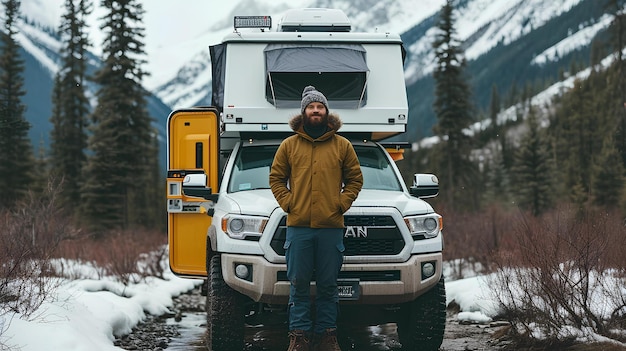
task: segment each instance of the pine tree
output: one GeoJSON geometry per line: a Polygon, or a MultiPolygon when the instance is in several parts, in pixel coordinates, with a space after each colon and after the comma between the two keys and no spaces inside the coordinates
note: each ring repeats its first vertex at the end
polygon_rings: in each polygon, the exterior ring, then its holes
{"type": "Polygon", "coordinates": [[[34,164],[37,171],[34,175],[34,178],[30,188],[31,191],[36,194],[43,194],[47,189],[48,185],[50,181],[49,173],[49,162],[47,158],[47,152],[43,138],[42,138],[39,143],[34,160],[34,164]]]}
{"type": "Polygon", "coordinates": [[[528,130],[526,134],[522,139],[520,147],[517,151],[513,168],[513,176],[515,180],[516,203],[522,208],[530,211],[533,215],[537,216],[546,210],[550,208],[553,202],[552,179],[552,169],[548,145],[540,127],[534,109],[531,107],[529,111],[526,123],[528,130]]]}
{"type": "Polygon", "coordinates": [[[595,70],[600,69],[597,67],[606,56],[606,53],[604,49],[604,44],[599,40],[593,40],[591,44],[590,60],[591,68],[591,69],[595,70]]]}
{"type": "Polygon", "coordinates": [[[446,198],[450,206],[475,207],[476,203],[471,203],[475,198],[474,194],[467,193],[475,181],[477,173],[474,166],[469,160],[469,153],[471,149],[471,139],[462,131],[472,123],[473,107],[470,102],[471,94],[469,86],[465,80],[464,75],[465,62],[460,44],[456,37],[456,30],[454,26],[454,21],[452,1],[448,0],[441,10],[437,26],[439,31],[433,44],[437,62],[437,66],[434,72],[435,86],[435,95],[434,110],[438,120],[434,130],[436,134],[440,136],[443,143],[441,163],[438,171],[447,189],[446,198]]]}
{"type": "Polygon", "coordinates": [[[505,105],[510,106],[517,104],[519,101],[519,96],[518,85],[517,81],[514,77],[512,82],[511,82],[505,105]]]}
{"type": "Polygon", "coordinates": [[[505,167],[501,152],[494,150],[492,158],[488,165],[488,168],[486,174],[486,185],[485,187],[484,198],[487,203],[497,203],[501,205],[507,205],[510,201],[510,182],[508,173],[505,167]]]}
{"type": "Polygon", "coordinates": [[[87,146],[87,123],[90,107],[85,88],[85,84],[87,73],[87,50],[90,45],[87,37],[86,18],[91,12],[92,4],[87,0],[65,0],[65,10],[59,30],[64,46],[61,51],[62,61],[62,66],[55,79],[53,94],[53,113],[51,120],[53,127],[51,134],[51,154],[52,172],[55,178],[62,179],[64,184],[61,196],[61,204],[70,206],[79,203],[82,178],[81,172],[86,162],[85,150],[87,146]]]}
{"type": "Polygon", "coordinates": [[[605,8],[611,13],[613,14],[613,20],[611,32],[611,42],[618,61],[622,61],[623,57],[622,49],[626,46],[626,12],[623,10],[626,5],[626,0],[608,0],[605,4],[605,8]]]}
{"type": "Polygon", "coordinates": [[[158,179],[157,152],[155,139],[157,134],[151,125],[152,120],[147,112],[146,93],[141,85],[142,78],[147,74],[142,68],[144,52],[142,19],[145,12],[139,0],[103,0],[101,4],[108,13],[103,17],[104,23],[100,26],[105,33],[103,45],[103,66],[95,73],[94,80],[101,87],[97,94],[97,105],[92,116],[92,135],[89,141],[89,147],[93,154],[89,159],[86,169],[86,182],[83,187],[83,218],[88,226],[97,231],[115,228],[126,228],[144,225],[153,226],[159,223],[159,219],[153,217],[151,207],[156,205],[154,189],[160,186],[153,179],[158,179]]]}
{"type": "Polygon", "coordinates": [[[601,154],[603,138],[607,135],[612,135],[616,129],[616,122],[614,114],[609,112],[610,108],[615,105],[615,101],[610,97],[613,93],[608,87],[614,79],[601,72],[592,72],[585,81],[577,81],[575,85],[562,100],[562,106],[557,112],[554,125],[550,126],[553,135],[558,136],[556,143],[556,149],[557,159],[562,160],[558,170],[563,172],[564,185],[570,190],[579,180],[583,180],[581,184],[588,193],[591,189],[592,170],[596,157],[601,154]]]}
{"type": "Polygon", "coordinates": [[[616,53],[615,72],[618,82],[615,87],[616,101],[621,101],[614,113],[617,119],[617,131],[615,141],[616,145],[622,156],[622,162],[626,168],[626,62],[623,58],[623,49],[626,45],[626,12],[624,8],[626,5],[626,0],[610,0],[605,4],[613,14],[614,19],[611,28],[611,42],[614,52],[616,53]]]}
{"type": "Polygon", "coordinates": [[[497,86],[493,83],[492,87],[490,103],[489,115],[491,123],[491,127],[494,132],[494,135],[497,135],[499,131],[497,118],[499,113],[501,109],[500,100],[499,94],[497,86]]]}
{"type": "Polygon", "coordinates": [[[595,166],[592,191],[594,204],[608,208],[618,207],[622,198],[622,194],[626,187],[624,171],[624,167],[621,161],[621,156],[615,146],[613,136],[609,136],[604,139],[602,150],[595,166]]]}
{"type": "Polygon", "coordinates": [[[569,200],[577,206],[579,216],[581,214],[582,214],[589,200],[589,193],[583,185],[581,180],[583,179],[579,178],[574,184],[571,189],[569,193],[569,200]]]}
{"type": "Polygon", "coordinates": [[[19,53],[20,47],[15,38],[17,32],[16,23],[19,17],[20,0],[2,0],[5,11],[4,31],[0,33],[0,86],[0,207],[10,207],[25,196],[34,179],[35,165],[32,144],[28,135],[31,126],[24,117],[25,107],[21,100],[25,93],[23,89],[24,81],[23,77],[24,65],[19,53]]]}

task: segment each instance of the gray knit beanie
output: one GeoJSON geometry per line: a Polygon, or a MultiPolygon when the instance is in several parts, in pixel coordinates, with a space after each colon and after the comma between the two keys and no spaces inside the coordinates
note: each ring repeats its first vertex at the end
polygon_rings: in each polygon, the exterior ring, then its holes
{"type": "Polygon", "coordinates": [[[310,85],[305,87],[302,93],[301,109],[301,113],[303,113],[308,105],[313,102],[319,102],[323,104],[326,108],[328,113],[329,108],[328,106],[328,102],[325,96],[321,92],[317,91],[315,87],[310,85]]]}

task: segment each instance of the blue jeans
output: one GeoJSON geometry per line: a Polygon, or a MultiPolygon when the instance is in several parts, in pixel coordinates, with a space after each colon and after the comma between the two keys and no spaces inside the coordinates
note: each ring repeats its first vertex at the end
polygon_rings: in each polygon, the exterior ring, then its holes
{"type": "Polygon", "coordinates": [[[337,278],[342,265],[344,248],[343,241],[343,228],[324,228],[288,227],[284,248],[286,249],[287,275],[290,282],[289,313],[289,330],[301,330],[321,333],[330,328],[336,328],[336,323],[338,311],[338,303],[337,278]],[[311,295],[310,290],[311,282],[315,273],[316,291],[315,303],[316,309],[316,321],[314,328],[311,316],[311,295]]]}

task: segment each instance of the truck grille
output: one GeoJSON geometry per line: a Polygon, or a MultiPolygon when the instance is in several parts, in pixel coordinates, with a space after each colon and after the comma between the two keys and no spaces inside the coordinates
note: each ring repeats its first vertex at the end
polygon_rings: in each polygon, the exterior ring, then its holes
{"type": "MultiPolygon", "coordinates": [[[[398,254],[404,247],[404,241],[400,232],[391,216],[345,216],[344,221],[346,228],[344,231],[344,243],[345,249],[344,256],[362,256],[393,255],[398,254]]],[[[284,256],[285,252],[283,248],[286,237],[286,217],[283,217],[271,240],[271,248],[278,254],[284,256]]]]}

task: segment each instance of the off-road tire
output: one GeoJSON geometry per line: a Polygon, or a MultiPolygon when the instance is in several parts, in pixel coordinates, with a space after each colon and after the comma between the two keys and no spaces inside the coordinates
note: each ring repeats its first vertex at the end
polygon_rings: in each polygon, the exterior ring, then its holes
{"type": "Polygon", "coordinates": [[[208,279],[206,307],[207,315],[207,336],[206,334],[207,347],[209,351],[242,351],[244,344],[244,331],[245,333],[244,311],[243,307],[245,300],[243,295],[229,287],[224,281],[221,266],[221,255],[215,253],[208,261],[208,279]]]}
{"type": "Polygon", "coordinates": [[[405,304],[401,308],[400,318],[397,322],[399,339],[403,350],[418,351],[437,351],[442,343],[444,335],[446,318],[446,298],[444,277],[442,276],[436,286],[421,296],[414,300],[405,304]]]}

